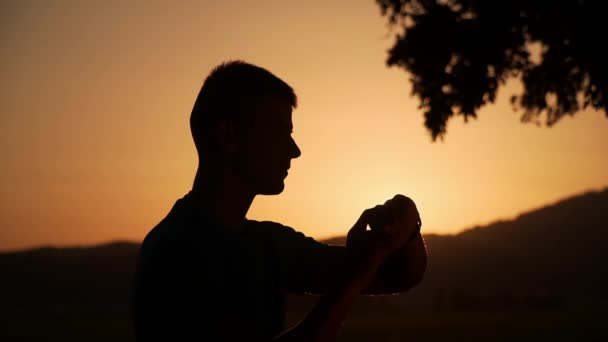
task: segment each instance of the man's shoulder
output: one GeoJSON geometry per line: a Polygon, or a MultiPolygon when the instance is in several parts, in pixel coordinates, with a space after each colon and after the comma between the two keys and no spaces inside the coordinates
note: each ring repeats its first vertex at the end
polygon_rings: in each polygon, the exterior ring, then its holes
{"type": "Polygon", "coordinates": [[[187,232],[192,230],[187,229],[192,223],[187,214],[188,214],[184,207],[183,199],[178,199],[167,215],[147,233],[140,247],[140,257],[159,256],[169,254],[175,255],[174,251],[178,251],[184,247],[184,243],[188,241],[187,232]]]}
{"type": "Polygon", "coordinates": [[[157,251],[168,248],[177,243],[177,237],[175,233],[175,226],[177,225],[175,221],[165,218],[155,226],[148,232],[143,240],[141,245],[140,252],[143,253],[150,251],[157,251]]]}

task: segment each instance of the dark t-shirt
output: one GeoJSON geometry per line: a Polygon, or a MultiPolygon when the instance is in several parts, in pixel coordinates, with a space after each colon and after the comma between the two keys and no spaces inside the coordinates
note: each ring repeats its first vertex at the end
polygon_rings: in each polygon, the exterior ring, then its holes
{"type": "Polygon", "coordinates": [[[321,263],[327,246],[290,228],[274,222],[247,220],[243,230],[238,233],[231,233],[220,229],[204,218],[197,209],[201,205],[191,192],[176,202],[169,214],[146,236],[140,250],[133,286],[133,316],[137,341],[165,340],[176,341],[185,338],[189,340],[215,340],[224,335],[226,329],[239,329],[237,335],[247,336],[254,340],[270,340],[284,329],[284,298],[286,293],[304,293],[309,291],[311,279],[321,263]]]}

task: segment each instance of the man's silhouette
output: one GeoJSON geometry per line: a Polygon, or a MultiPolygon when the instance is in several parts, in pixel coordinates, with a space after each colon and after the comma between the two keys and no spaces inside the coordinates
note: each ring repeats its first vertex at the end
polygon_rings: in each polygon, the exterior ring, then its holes
{"type": "Polygon", "coordinates": [[[255,195],[275,195],[282,192],[291,160],[300,156],[301,152],[292,137],[292,110],[296,105],[296,96],[290,86],[265,69],[237,60],[216,67],[206,79],[196,101],[190,117],[191,132],[198,152],[199,164],[192,190],[178,200],[165,218],[146,236],[141,247],[133,287],[133,312],[137,341],[326,341],[334,339],[351,304],[359,294],[378,294],[404,292],[421,281],[426,264],[426,252],[419,232],[420,219],[414,202],[399,194],[384,204],[365,211],[348,233],[346,246],[328,246],[278,223],[245,219],[255,195]],[[297,325],[286,331],[284,325],[284,297],[286,293],[312,293],[322,295],[313,310],[297,325]]]}

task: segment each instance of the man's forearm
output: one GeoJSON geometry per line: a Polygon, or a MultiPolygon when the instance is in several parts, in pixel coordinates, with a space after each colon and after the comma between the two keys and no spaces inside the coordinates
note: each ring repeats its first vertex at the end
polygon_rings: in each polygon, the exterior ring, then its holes
{"type": "Polygon", "coordinates": [[[368,287],[369,283],[375,272],[375,268],[364,273],[358,273],[354,271],[347,271],[341,279],[337,282],[335,287],[319,298],[318,302],[302,321],[293,328],[278,337],[275,341],[280,342],[304,341],[309,342],[333,341],[337,335],[345,318],[353,303],[363,290],[368,287]]]}

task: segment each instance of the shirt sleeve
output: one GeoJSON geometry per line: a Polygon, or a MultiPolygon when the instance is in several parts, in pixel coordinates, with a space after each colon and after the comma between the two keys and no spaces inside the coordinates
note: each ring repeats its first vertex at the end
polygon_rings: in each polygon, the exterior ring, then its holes
{"type": "Polygon", "coordinates": [[[328,252],[329,246],[303,234],[289,227],[276,223],[272,222],[271,231],[274,247],[278,260],[280,276],[284,287],[289,293],[297,294],[312,293],[313,291],[312,286],[314,277],[317,276],[319,270],[328,252]]]}

